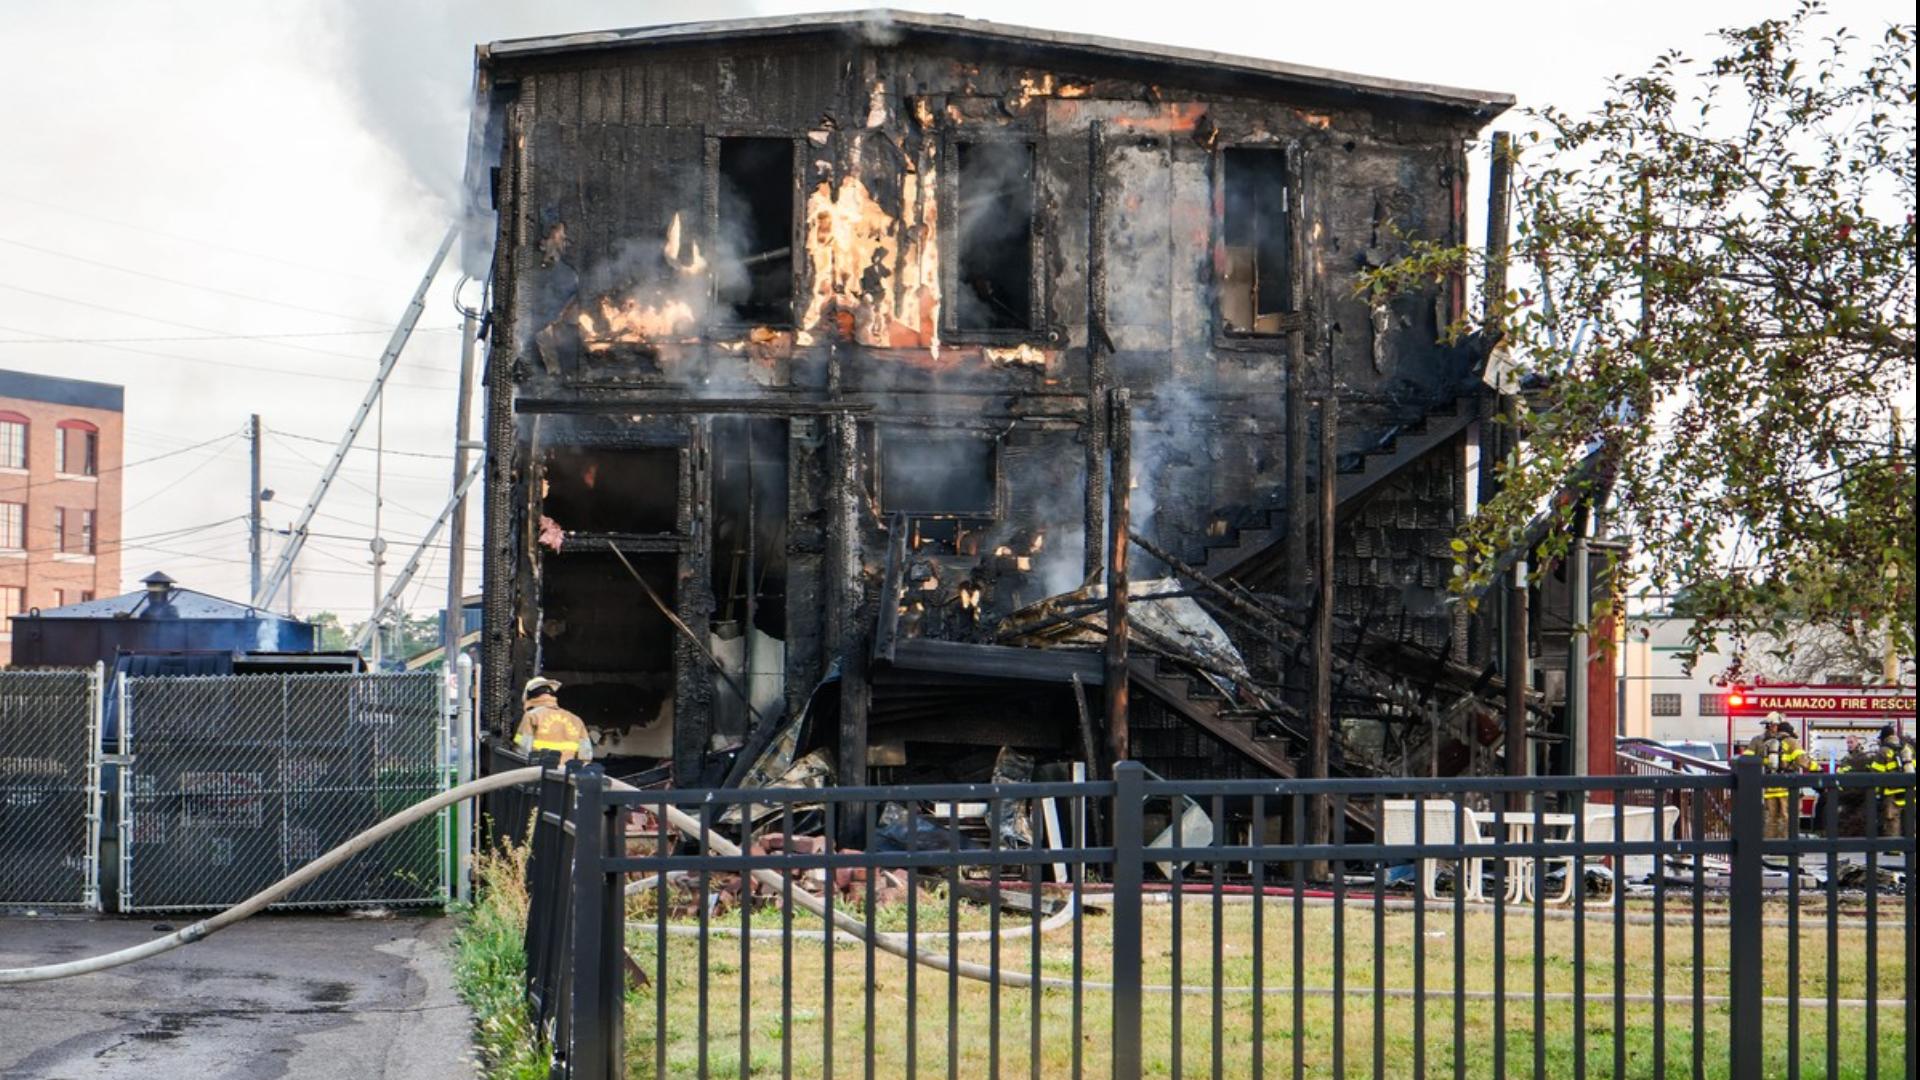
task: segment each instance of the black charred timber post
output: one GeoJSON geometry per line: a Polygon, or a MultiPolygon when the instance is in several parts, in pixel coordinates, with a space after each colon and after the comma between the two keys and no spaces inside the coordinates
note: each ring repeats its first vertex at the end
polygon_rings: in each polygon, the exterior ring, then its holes
{"type": "MultiPolygon", "coordinates": [[[[1530,677],[1527,570],[1524,558],[1514,567],[1512,579],[1504,584],[1506,599],[1503,616],[1505,649],[1505,753],[1508,776],[1526,776],[1530,771],[1530,758],[1527,747],[1527,693],[1530,677]]],[[[1496,131],[1492,140],[1489,186],[1484,320],[1488,337],[1496,342],[1504,338],[1507,309],[1507,280],[1510,243],[1510,193],[1514,151],[1510,134],[1496,131]]],[[[1495,453],[1504,457],[1516,452],[1516,429],[1509,425],[1500,437],[1495,453]]],[[[1501,414],[1514,419],[1520,404],[1514,394],[1501,394],[1501,414]]],[[[1516,792],[1509,800],[1517,807],[1524,806],[1524,796],[1516,792]]]]}
{"type": "Polygon", "coordinates": [[[1287,457],[1287,493],[1285,552],[1287,570],[1286,593],[1288,599],[1303,603],[1307,601],[1309,573],[1309,520],[1307,514],[1307,471],[1308,439],[1305,382],[1306,369],[1304,332],[1290,333],[1284,402],[1287,457]]]}
{"type": "Polygon", "coordinates": [[[1492,157],[1489,176],[1487,267],[1485,286],[1485,323],[1489,333],[1496,336],[1504,336],[1510,239],[1510,195],[1513,155],[1511,136],[1506,132],[1495,132],[1492,138],[1492,157]]]}
{"type": "Polygon", "coordinates": [[[1106,532],[1108,410],[1107,394],[1112,376],[1108,356],[1111,346],[1106,327],[1106,273],[1102,224],[1103,178],[1103,123],[1095,120],[1089,126],[1089,213],[1087,323],[1088,388],[1086,406],[1084,510],[1084,574],[1088,579],[1103,569],[1106,532]]]}
{"type": "MultiPolygon", "coordinates": [[[[840,415],[831,418],[832,443],[828,531],[828,630],[842,664],[841,700],[838,751],[841,785],[861,785],[866,779],[869,693],[867,656],[871,646],[863,616],[864,600],[863,573],[858,546],[859,523],[858,443],[856,421],[852,416],[840,415]]],[[[849,824],[857,816],[846,815],[849,824]]]]}
{"type": "Polygon", "coordinates": [[[1110,392],[1109,429],[1110,434],[1109,527],[1107,558],[1108,620],[1105,681],[1110,758],[1116,763],[1130,759],[1129,737],[1128,570],[1131,471],[1130,396],[1127,388],[1115,388],[1110,392]]]}
{"type": "Polygon", "coordinates": [[[691,418],[687,425],[688,446],[682,457],[676,532],[693,540],[677,557],[674,604],[689,633],[674,637],[673,651],[675,679],[674,758],[675,782],[683,787],[702,784],[711,745],[713,677],[700,644],[709,640],[713,603],[711,583],[711,532],[709,516],[712,495],[709,427],[705,418],[691,418]]]}
{"type": "MultiPolygon", "coordinates": [[[[1316,566],[1314,570],[1315,600],[1313,609],[1312,650],[1313,676],[1311,686],[1308,776],[1319,781],[1329,776],[1333,684],[1334,570],[1337,475],[1338,396],[1330,384],[1320,407],[1316,566]]],[[[1329,842],[1330,817],[1326,795],[1314,795],[1310,802],[1308,843],[1321,846],[1329,842]]],[[[1328,864],[1317,860],[1310,871],[1319,879],[1328,877],[1328,864]]]]}

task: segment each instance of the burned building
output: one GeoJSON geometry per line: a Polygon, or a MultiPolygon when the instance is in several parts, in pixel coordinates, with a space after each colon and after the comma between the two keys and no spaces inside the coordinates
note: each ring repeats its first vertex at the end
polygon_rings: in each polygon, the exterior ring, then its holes
{"type": "Polygon", "coordinates": [[[1075,754],[1099,719],[1099,655],[1059,644],[1059,627],[1097,633],[1098,602],[1033,605],[1098,580],[1107,552],[1112,390],[1128,390],[1132,520],[1136,580],[1186,568],[1161,589],[1171,637],[1224,634],[1227,659],[1210,666],[1174,640],[1134,656],[1134,754],[1169,775],[1291,775],[1307,687],[1303,647],[1323,440],[1332,452],[1338,757],[1421,772],[1476,741],[1451,704],[1498,659],[1490,620],[1446,603],[1450,535],[1489,476],[1479,432],[1493,408],[1480,349],[1442,334],[1468,303],[1462,281],[1377,300],[1355,290],[1359,273],[1398,257],[1412,239],[1465,240],[1468,140],[1512,102],[1507,96],[943,16],[869,13],[697,23],[494,43],[479,49],[470,174],[491,259],[484,677],[494,730],[510,728],[521,681],[545,671],[614,757],[670,761],[681,784],[718,780],[724,753],[811,707],[809,742],[832,749],[843,776],[985,776],[999,746],[1075,754]],[[1324,441],[1318,417],[1331,397],[1339,419],[1324,441]]]}

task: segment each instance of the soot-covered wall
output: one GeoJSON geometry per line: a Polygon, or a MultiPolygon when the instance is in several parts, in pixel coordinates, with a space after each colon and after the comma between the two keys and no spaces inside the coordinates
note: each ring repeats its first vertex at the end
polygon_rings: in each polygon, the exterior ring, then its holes
{"type": "MultiPolygon", "coordinates": [[[[704,752],[741,734],[716,718],[714,677],[686,634],[629,632],[630,613],[659,614],[613,552],[626,553],[680,620],[749,682],[763,714],[792,710],[870,625],[892,532],[907,529],[906,632],[967,639],[1010,608],[1078,585],[1099,560],[1105,390],[1124,385],[1135,395],[1133,527],[1175,552],[1198,552],[1224,525],[1288,504],[1287,388],[1295,370],[1343,396],[1342,447],[1449,392],[1459,372],[1435,338],[1462,300],[1447,286],[1376,305],[1354,295],[1356,274],[1395,256],[1409,237],[1462,237],[1465,138],[1481,122],[1469,113],[1372,95],[1185,75],[1137,61],[1063,50],[994,49],[918,33],[883,42],[828,33],[495,59],[481,68],[498,224],[494,261],[486,633],[490,700],[504,725],[520,681],[552,661],[557,638],[543,607],[564,596],[568,631],[612,638],[585,654],[604,667],[625,649],[647,714],[586,701],[614,743],[665,718],[679,775],[698,772],[704,752]],[[586,467],[622,477],[616,511],[584,507],[586,467]]],[[[1455,512],[1458,486],[1426,477],[1393,496],[1431,501],[1429,511],[1397,511],[1422,531],[1455,512]]],[[[1378,590],[1431,575],[1423,566],[1345,566],[1341,582],[1378,590]]],[[[1370,544],[1400,522],[1365,518],[1370,544]]]]}

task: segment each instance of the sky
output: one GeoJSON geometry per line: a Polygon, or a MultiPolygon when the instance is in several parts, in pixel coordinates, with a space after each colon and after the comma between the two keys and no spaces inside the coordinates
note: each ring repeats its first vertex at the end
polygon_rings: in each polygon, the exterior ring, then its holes
{"type": "MultiPolygon", "coordinates": [[[[186,586],[238,599],[247,595],[248,414],[262,415],[269,528],[296,518],[376,371],[379,355],[451,218],[464,154],[474,44],[500,38],[679,21],[861,7],[828,3],[443,0],[246,0],[41,2],[0,0],[8,131],[0,178],[0,368],[110,382],[126,387],[124,585],[159,568],[186,586]]],[[[1595,105],[1612,75],[1641,70],[1666,47],[1705,52],[1711,30],[1788,10],[1786,1],[1615,2],[1597,19],[1587,6],[1503,0],[1449,4],[1379,0],[1366,4],[1104,3],[973,2],[970,17],[1239,53],[1384,76],[1511,92],[1525,105],[1595,105]]],[[[294,608],[362,620],[374,604],[368,548],[377,513],[392,576],[449,497],[459,335],[456,294],[472,305],[481,293],[449,264],[387,389],[379,455],[371,422],[317,517],[294,578],[294,608]]],[[[447,579],[443,536],[405,601],[423,615],[440,608],[447,579]]],[[[1902,2],[1848,0],[1834,6],[1863,29],[1912,14],[1902,2]]],[[[468,589],[478,590],[478,505],[469,516],[468,589]]],[[[939,12],[953,5],[907,3],[898,7],[939,12]]]]}

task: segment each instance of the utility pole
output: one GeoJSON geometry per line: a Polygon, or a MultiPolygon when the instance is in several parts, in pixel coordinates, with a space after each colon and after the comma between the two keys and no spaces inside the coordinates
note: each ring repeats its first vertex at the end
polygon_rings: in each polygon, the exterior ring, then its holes
{"type": "Polygon", "coordinates": [[[384,386],[382,386],[377,401],[373,535],[369,543],[371,554],[373,603],[369,620],[372,635],[370,645],[370,660],[374,669],[378,670],[382,657],[383,637],[380,624],[384,596],[383,573],[386,543],[382,535],[384,440],[384,386]]]}
{"type": "Polygon", "coordinates": [[[262,428],[260,414],[251,414],[249,426],[250,450],[249,548],[250,566],[250,598],[259,596],[263,573],[262,492],[262,428]]]}
{"type": "Polygon", "coordinates": [[[449,526],[448,576],[445,613],[442,626],[443,663],[448,671],[454,670],[464,629],[464,547],[467,504],[462,482],[468,470],[467,460],[470,432],[469,413],[478,324],[475,310],[466,309],[463,313],[460,365],[457,382],[457,403],[452,484],[455,492],[462,492],[455,502],[449,526]]]}

